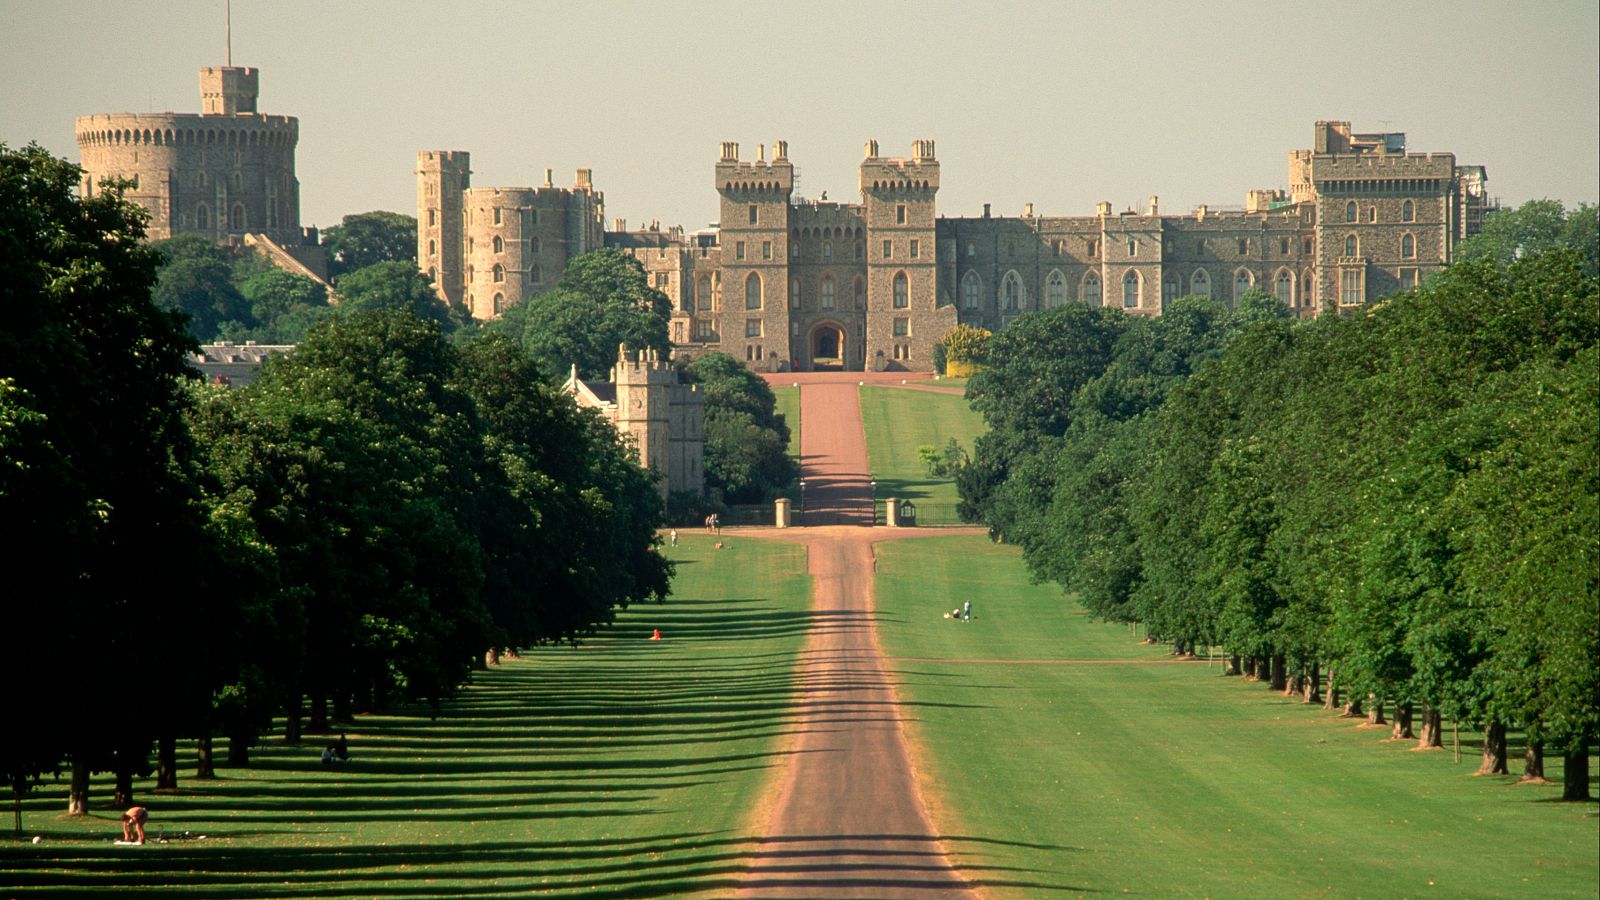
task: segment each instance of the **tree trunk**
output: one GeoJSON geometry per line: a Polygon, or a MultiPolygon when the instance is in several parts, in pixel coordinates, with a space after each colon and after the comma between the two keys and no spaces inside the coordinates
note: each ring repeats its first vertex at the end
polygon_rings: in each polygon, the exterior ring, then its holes
{"type": "Polygon", "coordinates": [[[1314,662],[1310,667],[1303,683],[1303,704],[1314,704],[1321,701],[1320,669],[1314,662]]]}
{"type": "Polygon", "coordinates": [[[213,739],[210,734],[206,734],[197,739],[197,762],[196,779],[205,780],[216,778],[213,754],[213,739]]]}
{"type": "Polygon", "coordinates": [[[156,790],[176,790],[178,786],[178,777],[175,746],[177,741],[174,736],[168,735],[158,738],[157,747],[158,760],[156,790]]]}
{"type": "Polygon", "coordinates": [[[300,697],[297,693],[286,706],[284,741],[289,744],[297,744],[301,741],[302,733],[302,713],[300,697]]]}
{"type": "Polygon", "coordinates": [[[1334,667],[1330,665],[1327,670],[1326,688],[1324,695],[1323,708],[1330,711],[1339,708],[1338,696],[1339,691],[1336,685],[1334,667]]]}
{"type": "Polygon", "coordinates": [[[1288,676],[1285,682],[1283,693],[1285,697],[1299,695],[1302,689],[1302,675],[1297,672],[1288,676]]]}
{"type": "Polygon", "coordinates": [[[1504,724],[1496,721],[1490,721],[1484,730],[1484,741],[1480,766],[1475,774],[1480,775],[1492,775],[1509,774],[1507,759],[1506,732],[1504,724]]]}
{"type": "MultiPolygon", "coordinates": [[[[1384,711],[1384,702],[1374,695],[1369,693],[1368,698],[1370,705],[1367,717],[1367,724],[1377,726],[1383,725],[1387,722],[1384,711]]],[[[1399,705],[1397,704],[1397,715],[1398,713],[1399,705]]]]}
{"type": "Polygon", "coordinates": [[[307,733],[321,734],[329,732],[328,717],[328,707],[326,694],[321,692],[311,694],[310,715],[310,720],[306,728],[307,733]]]}
{"type": "Polygon", "coordinates": [[[1256,660],[1254,657],[1246,656],[1242,657],[1240,670],[1243,678],[1247,680],[1256,680],[1256,660]]]}
{"type": "Polygon", "coordinates": [[[1352,695],[1344,706],[1340,717],[1353,718],[1357,718],[1364,717],[1366,714],[1363,708],[1362,698],[1358,695],[1352,695]]]}
{"type": "Polygon", "coordinates": [[[1564,753],[1564,767],[1562,801],[1586,801],[1590,799],[1589,787],[1587,742],[1580,742],[1576,751],[1564,753]]]}
{"type": "Polygon", "coordinates": [[[1269,684],[1270,689],[1280,691],[1284,690],[1286,684],[1285,659],[1281,656],[1272,656],[1269,660],[1270,671],[1269,675],[1270,679],[1269,684]]]}
{"type": "Polygon", "coordinates": [[[79,816],[88,814],[88,804],[90,773],[89,764],[75,754],[73,759],[70,782],[68,812],[68,816],[79,816]]]}
{"type": "Polygon", "coordinates": [[[228,735],[227,765],[231,767],[246,767],[250,765],[249,752],[249,735],[242,730],[228,735]]]}
{"type": "Polygon", "coordinates": [[[1537,741],[1529,741],[1526,747],[1524,757],[1524,771],[1517,783],[1522,784],[1550,784],[1545,776],[1543,746],[1537,741]]]}
{"type": "Polygon", "coordinates": [[[1242,661],[1239,655],[1233,654],[1228,656],[1224,669],[1224,676],[1236,676],[1242,674],[1242,661]]]}
{"type": "Polygon", "coordinates": [[[1442,749],[1442,716],[1435,708],[1429,707],[1424,710],[1422,718],[1422,725],[1416,749],[1420,750],[1437,749],[1442,749]]]}
{"type": "Polygon", "coordinates": [[[349,691],[339,690],[333,695],[333,720],[338,723],[347,724],[352,720],[352,697],[349,691]]]}
{"type": "Polygon", "coordinates": [[[1412,703],[1408,702],[1402,703],[1396,700],[1395,707],[1395,719],[1391,737],[1395,740],[1410,740],[1416,738],[1412,728],[1413,724],[1414,708],[1412,703]]]}
{"type": "Polygon", "coordinates": [[[125,810],[135,804],[133,786],[133,775],[129,761],[119,755],[116,766],[115,779],[115,790],[113,800],[114,807],[119,810],[125,810]]]}

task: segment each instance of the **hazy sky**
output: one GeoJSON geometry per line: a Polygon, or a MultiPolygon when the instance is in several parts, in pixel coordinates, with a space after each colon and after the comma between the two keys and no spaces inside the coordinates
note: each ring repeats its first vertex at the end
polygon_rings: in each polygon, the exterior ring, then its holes
{"type": "MultiPolygon", "coordinates": [[[[1510,205],[1538,197],[1594,202],[1600,194],[1600,18],[1595,1],[1538,3],[1294,2],[1231,3],[763,2],[668,3],[233,0],[233,62],[261,69],[261,111],[298,116],[302,216],[305,224],[330,225],[349,213],[385,208],[415,214],[415,153],[423,149],[469,149],[477,186],[533,185],[552,167],[557,185],[571,185],[575,168],[590,167],[612,217],[700,228],[718,216],[712,174],[721,140],[739,140],[744,158],[754,159],[757,144],[786,138],[804,196],[857,200],[856,169],[865,139],[877,138],[883,155],[908,155],[913,139],[934,138],[943,171],[939,207],[944,215],[1018,214],[1027,201],[1044,215],[1087,215],[1101,199],[1123,208],[1158,193],[1164,212],[1241,203],[1249,187],[1286,187],[1285,153],[1309,145],[1316,119],[1350,120],[1357,131],[1405,130],[1411,151],[1453,151],[1460,163],[1486,165],[1491,192],[1510,205]]],[[[76,161],[73,117],[93,112],[199,111],[198,68],[225,62],[223,0],[0,0],[0,141],[13,147],[32,141],[76,161]]]]}

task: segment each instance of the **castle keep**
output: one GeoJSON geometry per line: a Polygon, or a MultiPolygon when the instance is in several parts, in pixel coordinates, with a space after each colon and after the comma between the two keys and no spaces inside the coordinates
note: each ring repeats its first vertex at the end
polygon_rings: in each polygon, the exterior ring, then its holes
{"type": "Polygon", "coordinates": [[[200,70],[201,113],[98,114],[76,117],[75,133],[84,174],[82,192],[91,196],[104,178],[119,178],[131,183],[123,196],[149,211],[148,237],[155,241],[183,233],[199,233],[219,243],[254,243],[279,266],[319,279],[326,275],[325,259],[314,229],[300,228],[299,184],[294,171],[299,122],[295,117],[257,113],[259,74],[256,68],[225,66],[200,70]]]}
{"type": "Polygon", "coordinates": [[[671,338],[682,356],[720,349],[760,370],[932,370],[934,346],[957,321],[996,331],[1023,313],[1078,301],[1153,316],[1178,297],[1200,294],[1233,302],[1253,288],[1273,294],[1302,317],[1350,307],[1413,286],[1450,262],[1454,243],[1478,230],[1489,203],[1483,167],[1458,165],[1452,153],[1408,153],[1404,133],[1353,133],[1348,122],[1317,122],[1312,147],[1288,153],[1289,190],[1250,190],[1242,207],[1162,215],[1154,195],[1144,210],[1116,210],[1102,202],[1092,216],[1037,217],[1029,206],[1020,217],[943,217],[936,212],[940,173],[933,140],[914,141],[909,157],[887,157],[869,140],[859,170],[860,203],[798,199],[786,141],[743,161],[736,143],[724,143],[713,173],[721,214],[714,230],[687,235],[681,229],[603,230],[603,198],[584,169],[570,188],[527,188],[471,189],[467,153],[433,150],[418,154],[419,263],[447,299],[463,301],[481,319],[552,286],[571,257],[599,246],[623,248],[642,263],[654,285],[672,298],[671,338]]]}

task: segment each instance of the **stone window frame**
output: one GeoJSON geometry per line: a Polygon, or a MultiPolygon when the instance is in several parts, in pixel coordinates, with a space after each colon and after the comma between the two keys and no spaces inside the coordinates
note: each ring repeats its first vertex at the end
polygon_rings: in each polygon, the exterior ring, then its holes
{"type": "Polygon", "coordinates": [[[1366,221],[1369,223],[1375,223],[1378,221],[1377,208],[1376,204],[1368,207],[1366,221]]]}
{"type": "Polygon", "coordinates": [[[903,204],[897,204],[896,213],[896,225],[903,225],[907,223],[907,210],[906,205],[902,203],[903,204]]]}
{"type": "Polygon", "coordinates": [[[499,263],[495,263],[492,268],[492,281],[495,283],[503,283],[505,280],[505,270],[503,265],[499,263]]]}
{"type": "Polygon", "coordinates": [[[1403,201],[1401,209],[1401,222],[1406,223],[1412,223],[1416,221],[1415,208],[1415,202],[1409,198],[1403,201]]]}
{"type": "Polygon", "coordinates": [[[1350,233],[1346,235],[1344,243],[1344,256],[1347,258],[1354,258],[1360,256],[1360,241],[1358,236],[1354,233],[1350,233]]]}
{"type": "Polygon", "coordinates": [[[1345,208],[1344,223],[1356,223],[1359,219],[1358,207],[1355,201],[1348,201],[1345,208]]]}
{"type": "Polygon", "coordinates": [[[896,272],[892,280],[892,307],[896,309],[909,309],[911,301],[908,274],[902,270],[896,272]]]}
{"type": "Polygon", "coordinates": [[[916,259],[920,258],[920,243],[918,239],[910,239],[908,253],[910,259],[916,259]]]}
{"type": "Polygon", "coordinates": [[[1274,277],[1274,296],[1288,307],[1292,308],[1296,307],[1295,296],[1296,277],[1287,267],[1278,269],[1274,277]],[[1287,290],[1285,290],[1285,283],[1287,283],[1287,290]]]}
{"type": "Polygon", "coordinates": [[[499,235],[494,235],[492,239],[492,252],[496,254],[504,254],[504,243],[503,238],[499,235]]]}
{"type": "Polygon", "coordinates": [[[1021,275],[1014,269],[1010,269],[1002,278],[1000,289],[1000,300],[1002,309],[1013,312],[1022,310],[1026,301],[1025,287],[1021,275]]]}
{"type": "Polygon", "coordinates": [[[1138,256],[1139,241],[1135,238],[1131,237],[1127,239],[1127,254],[1130,258],[1138,256]]]}
{"type": "Polygon", "coordinates": [[[889,239],[884,239],[882,242],[882,259],[892,259],[892,248],[893,242],[889,239]]]}
{"type": "Polygon", "coordinates": [[[1191,274],[1189,295],[1209,298],[1213,296],[1213,283],[1208,271],[1203,268],[1198,268],[1191,274]]]}
{"type": "Polygon", "coordinates": [[[1052,269],[1046,278],[1045,287],[1046,309],[1053,308],[1065,305],[1067,299],[1065,277],[1059,269],[1052,269]]]}
{"type": "Polygon", "coordinates": [[[793,310],[798,310],[802,308],[802,288],[801,279],[797,276],[790,278],[789,289],[789,307],[793,310]]]}
{"type": "Polygon", "coordinates": [[[1403,232],[1400,238],[1399,245],[1400,258],[1409,260],[1417,258],[1417,244],[1415,236],[1411,231],[1403,232]]]}
{"type": "Polygon", "coordinates": [[[892,321],[892,332],[894,337],[906,337],[910,335],[910,317],[895,317],[892,321]]]}
{"type": "Polygon", "coordinates": [[[975,271],[968,271],[962,280],[962,309],[976,310],[981,308],[982,285],[981,275],[975,271]]]}
{"type": "Polygon", "coordinates": [[[702,274],[696,282],[696,304],[698,309],[702,311],[708,311],[712,309],[713,295],[710,277],[702,274]]]}
{"type": "Polygon", "coordinates": [[[752,271],[745,280],[745,310],[762,310],[764,302],[764,288],[760,274],[752,271]]]}
{"type": "Polygon", "coordinates": [[[763,336],[763,320],[759,318],[745,318],[745,338],[758,338],[763,336]]]}
{"type": "Polygon", "coordinates": [[[1280,255],[1285,256],[1289,255],[1290,251],[1290,239],[1286,237],[1281,237],[1279,242],[1280,250],[1280,255]]]}
{"type": "Polygon", "coordinates": [[[504,310],[504,295],[497,291],[492,298],[492,305],[493,315],[500,316],[504,310]]]}
{"type": "Polygon", "coordinates": [[[1234,269],[1232,281],[1233,291],[1232,301],[1236,303],[1250,290],[1255,287],[1255,274],[1244,266],[1234,269]]]}
{"type": "Polygon", "coordinates": [[[1402,267],[1396,271],[1397,278],[1401,291],[1407,291],[1414,290],[1420,283],[1419,270],[1414,267],[1402,267]]]}
{"type": "Polygon", "coordinates": [[[1341,306],[1357,306],[1365,301],[1365,273],[1361,267],[1349,267],[1339,269],[1339,278],[1340,286],[1339,301],[1341,306]]]}
{"type": "Polygon", "coordinates": [[[240,232],[247,231],[249,226],[247,211],[243,202],[235,202],[230,211],[229,224],[229,231],[240,232]]]}
{"type": "Polygon", "coordinates": [[[1237,240],[1237,246],[1238,254],[1242,256],[1247,256],[1250,252],[1250,239],[1247,237],[1239,237],[1237,240]]]}
{"type": "Polygon", "coordinates": [[[820,309],[831,310],[835,308],[836,287],[835,280],[832,274],[824,274],[821,279],[819,287],[820,309]]]}
{"type": "Polygon", "coordinates": [[[1142,275],[1137,270],[1128,269],[1121,280],[1122,284],[1122,302],[1123,308],[1130,309],[1139,308],[1142,304],[1142,275]]]}
{"type": "Polygon", "coordinates": [[[494,225],[498,226],[502,224],[502,209],[497,206],[493,208],[493,215],[492,217],[494,225]]]}
{"type": "Polygon", "coordinates": [[[537,264],[529,265],[527,278],[530,284],[539,284],[542,280],[542,272],[541,267],[537,264]]]}
{"type": "Polygon", "coordinates": [[[1086,255],[1091,258],[1098,256],[1099,246],[1098,239],[1094,238],[1086,238],[1086,255]]]}
{"type": "Polygon", "coordinates": [[[734,250],[735,260],[744,260],[746,253],[745,242],[741,240],[735,242],[734,250]]]}
{"type": "Polygon", "coordinates": [[[757,204],[752,203],[748,205],[748,224],[754,225],[759,224],[759,208],[757,204]]]}
{"type": "Polygon", "coordinates": [[[539,237],[533,236],[528,239],[528,252],[531,254],[538,254],[542,252],[542,243],[539,237]]]}
{"type": "Polygon", "coordinates": [[[769,240],[762,243],[762,260],[772,260],[772,242],[769,240]]]}
{"type": "Polygon", "coordinates": [[[976,253],[976,242],[972,240],[968,240],[966,243],[966,256],[970,258],[975,257],[976,253]]]}
{"type": "Polygon", "coordinates": [[[826,240],[822,243],[821,258],[825,261],[831,261],[833,258],[833,245],[831,241],[826,240]]]}
{"type": "Polygon", "coordinates": [[[1162,300],[1164,305],[1173,302],[1181,297],[1181,283],[1175,275],[1169,274],[1163,282],[1162,293],[1162,300]]]}
{"type": "Polygon", "coordinates": [[[853,282],[853,294],[854,308],[858,310],[863,309],[865,305],[865,281],[863,277],[858,275],[853,282]]]}
{"type": "Polygon", "coordinates": [[[1100,307],[1103,303],[1103,286],[1098,271],[1091,269],[1085,273],[1080,282],[1080,289],[1079,293],[1080,301],[1092,307],[1100,307]]]}
{"type": "Polygon", "coordinates": [[[703,341],[713,338],[714,334],[711,321],[707,319],[697,319],[695,325],[695,338],[703,341]]]}

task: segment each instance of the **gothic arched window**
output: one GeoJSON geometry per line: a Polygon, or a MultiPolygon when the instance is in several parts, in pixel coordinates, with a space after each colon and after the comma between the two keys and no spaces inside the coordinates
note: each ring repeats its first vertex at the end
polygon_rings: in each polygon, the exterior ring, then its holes
{"type": "Polygon", "coordinates": [[[1059,269],[1051,272],[1048,278],[1046,289],[1046,308],[1052,308],[1061,306],[1065,303],[1066,295],[1065,281],[1059,269]]]}
{"type": "Polygon", "coordinates": [[[980,308],[981,286],[981,278],[974,272],[968,272],[962,282],[962,308],[974,310],[980,308]]]}
{"type": "Polygon", "coordinates": [[[746,278],[745,291],[745,297],[746,309],[757,310],[762,309],[762,285],[760,275],[753,272],[746,278]]]}
{"type": "Polygon", "coordinates": [[[905,272],[898,272],[895,276],[893,282],[893,307],[899,309],[907,308],[909,304],[909,281],[905,272]]]}
{"type": "Polygon", "coordinates": [[[1140,278],[1138,273],[1130,270],[1125,275],[1123,281],[1123,307],[1128,308],[1134,308],[1140,305],[1140,278]]]}

